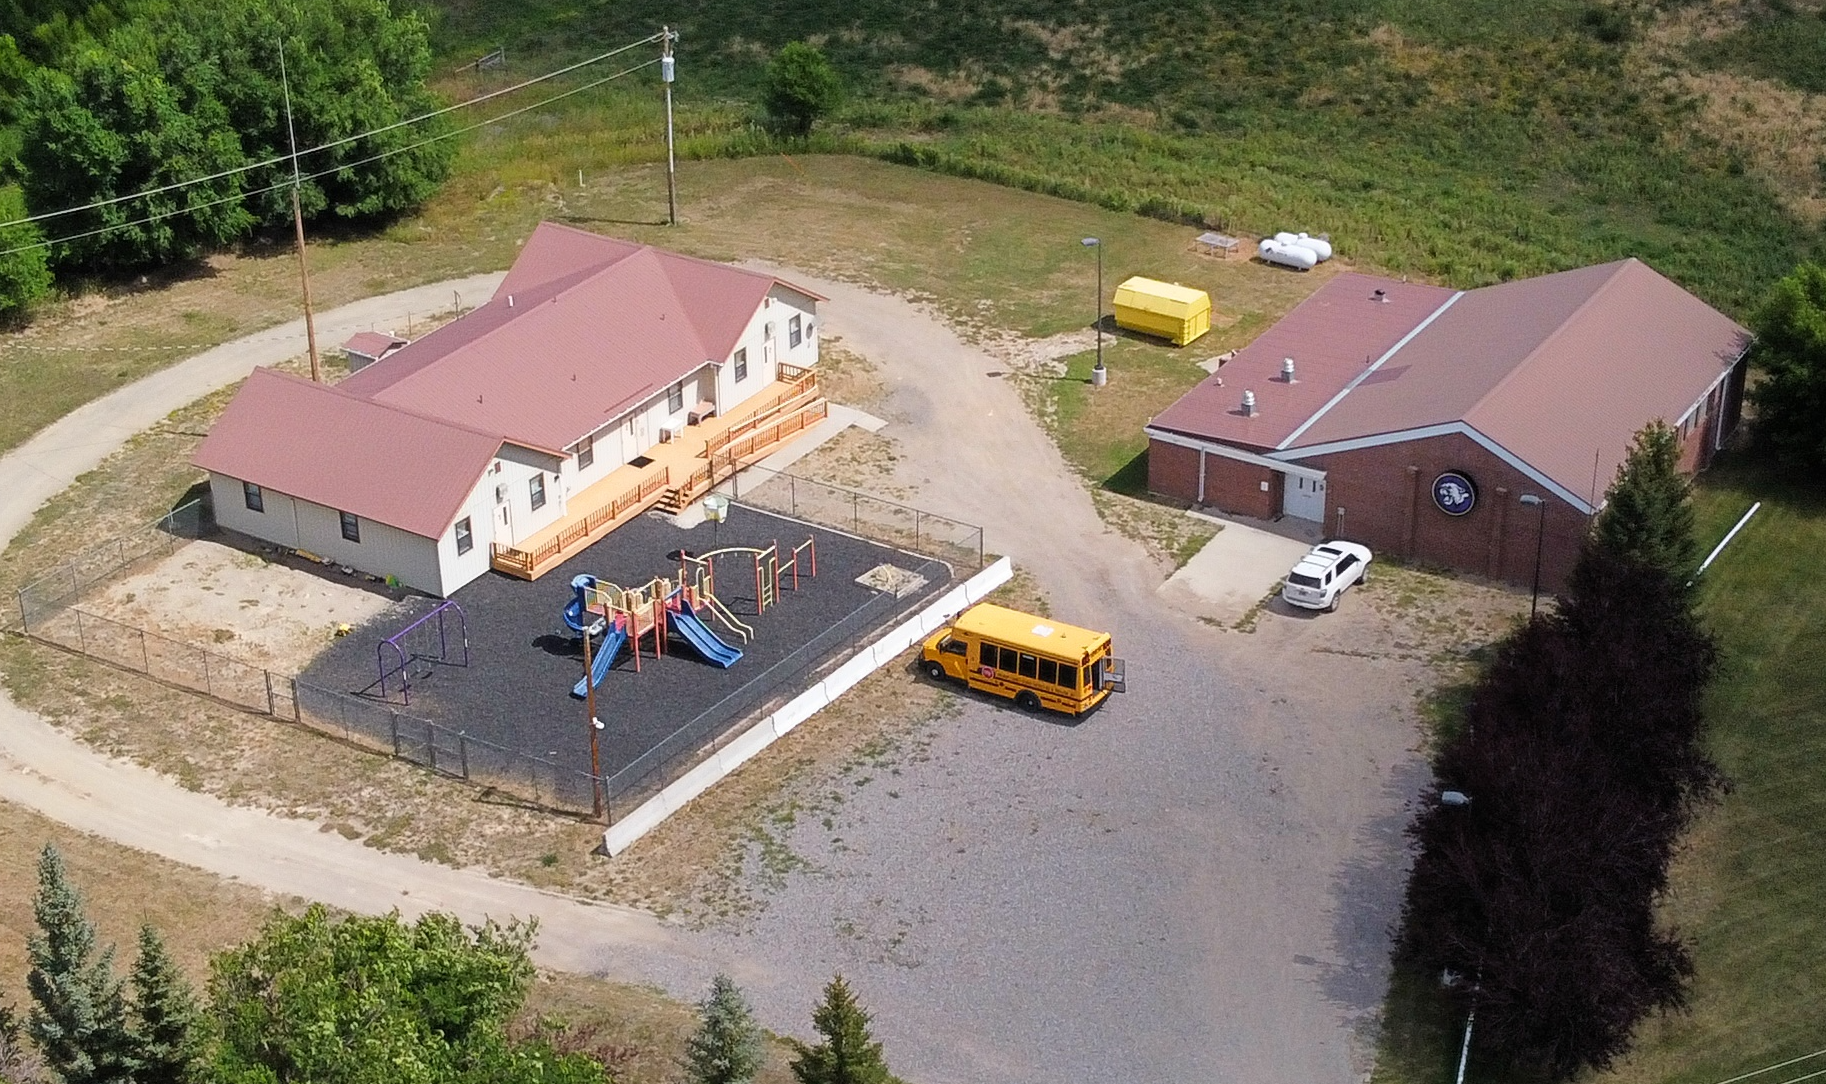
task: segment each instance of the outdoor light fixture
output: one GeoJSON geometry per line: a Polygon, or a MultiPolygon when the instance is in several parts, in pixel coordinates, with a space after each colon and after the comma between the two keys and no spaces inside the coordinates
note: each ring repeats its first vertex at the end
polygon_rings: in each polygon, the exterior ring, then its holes
{"type": "Polygon", "coordinates": [[[1102,314],[1103,279],[1103,262],[1100,238],[1086,237],[1081,240],[1081,245],[1096,249],[1097,267],[1096,290],[1096,316],[1095,320],[1097,356],[1092,376],[1092,386],[1103,386],[1107,381],[1107,372],[1103,357],[1102,314]]]}
{"type": "Polygon", "coordinates": [[[1542,552],[1544,537],[1544,518],[1545,502],[1542,497],[1532,494],[1522,494],[1519,499],[1522,505],[1534,507],[1538,510],[1537,521],[1537,545],[1534,564],[1530,617],[1532,622],[1537,614],[1542,552]]]}

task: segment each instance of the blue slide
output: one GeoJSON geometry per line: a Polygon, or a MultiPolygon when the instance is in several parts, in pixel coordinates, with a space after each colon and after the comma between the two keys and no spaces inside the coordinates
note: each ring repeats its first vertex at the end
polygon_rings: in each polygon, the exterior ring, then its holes
{"type": "Polygon", "coordinates": [[[579,574],[572,579],[573,598],[566,606],[563,612],[563,618],[567,626],[574,632],[581,633],[597,620],[597,615],[584,611],[586,591],[597,583],[597,578],[587,574],[579,574]]]}
{"type": "Polygon", "coordinates": [[[696,651],[708,662],[719,667],[728,668],[744,656],[741,651],[722,640],[687,607],[682,607],[668,616],[672,627],[680,631],[696,651]]]}
{"type": "MultiPolygon", "coordinates": [[[[626,633],[620,626],[609,629],[602,637],[599,642],[592,644],[593,654],[592,665],[589,686],[598,686],[612,666],[626,640],[626,633]]],[[[583,679],[579,679],[573,689],[572,696],[579,698],[586,697],[588,690],[583,679]]]]}

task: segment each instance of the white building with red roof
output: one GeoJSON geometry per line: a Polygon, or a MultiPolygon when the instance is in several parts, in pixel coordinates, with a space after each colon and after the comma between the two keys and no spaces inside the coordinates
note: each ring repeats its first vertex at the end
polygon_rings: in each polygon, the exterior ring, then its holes
{"type": "Polygon", "coordinates": [[[1748,331],[1642,263],[1630,259],[1462,292],[1347,272],[1333,279],[1149,424],[1149,488],[1157,493],[1255,518],[1293,517],[1384,552],[1513,582],[1530,582],[1539,545],[1543,584],[1560,584],[1636,432],[1656,419],[1678,427],[1687,470],[1705,466],[1736,425],[1741,410],[1748,331]]]}
{"type": "Polygon", "coordinates": [[[531,579],[645,509],[660,503],[678,504],[825,416],[815,379],[818,294],[771,276],[547,223],[539,225],[490,302],[329,386],[260,368],[248,379],[192,458],[209,476],[217,521],[225,527],[444,597],[493,567],[531,579]]]}

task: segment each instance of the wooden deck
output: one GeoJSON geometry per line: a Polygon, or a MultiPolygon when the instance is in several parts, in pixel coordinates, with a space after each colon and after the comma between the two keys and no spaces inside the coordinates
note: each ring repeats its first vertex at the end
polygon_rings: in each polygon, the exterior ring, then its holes
{"type": "Polygon", "coordinates": [[[782,364],[781,379],[745,403],[729,417],[714,417],[683,429],[675,439],[647,450],[645,466],[625,465],[568,498],[566,515],[512,546],[494,545],[490,555],[495,570],[532,581],[636,516],[656,507],[669,512],[679,511],[742,468],[758,460],[825,418],[829,408],[819,389],[815,372],[782,364]]]}

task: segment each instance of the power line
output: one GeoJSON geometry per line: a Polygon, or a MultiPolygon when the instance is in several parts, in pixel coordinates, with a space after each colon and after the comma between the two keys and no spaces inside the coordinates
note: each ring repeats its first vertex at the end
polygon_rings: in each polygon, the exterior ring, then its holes
{"type": "MultiPolygon", "coordinates": [[[[1788,1067],[1826,1054],[1826,1047],[1813,1052],[1716,1082],[1716,1084],[1734,1084],[1776,1070],[1788,1067]]],[[[1826,1074],[1826,1069],[1782,1082],[1782,1084],[1795,1084],[1799,1081],[1826,1074]]]]}
{"type": "MultiPolygon", "coordinates": [[[[661,35],[655,34],[607,52],[528,80],[404,120],[308,148],[204,176],[177,182],[123,196],[117,196],[80,206],[42,213],[0,223],[0,230],[19,225],[37,222],[161,194],[194,185],[201,184],[284,163],[301,155],[308,155],[342,146],[489,101],[595,64],[638,47],[660,41],[661,35]]],[[[346,164],[337,168],[351,168],[346,164]]]]}
{"type": "MultiPolygon", "coordinates": [[[[480,129],[589,90],[648,67],[660,64],[659,58],[654,58],[550,97],[467,126],[373,155],[357,161],[339,164],[331,168],[303,174],[302,179],[315,179],[358,167],[480,129]]],[[[138,226],[291,187],[295,182],[291,177],[267,186],[151,215],[82,232],[0,250],[0,257],[24,251],[77,241],[122,229],[138,226]]]]}

